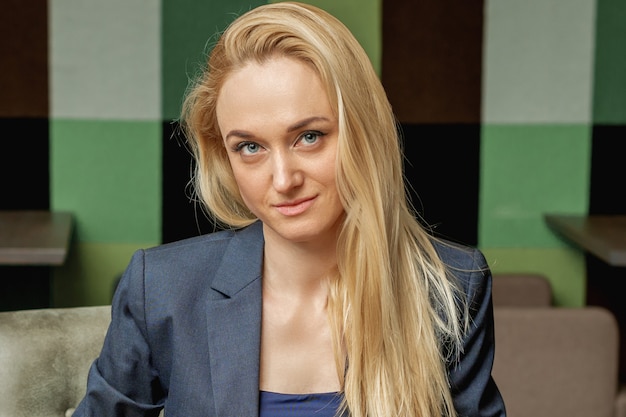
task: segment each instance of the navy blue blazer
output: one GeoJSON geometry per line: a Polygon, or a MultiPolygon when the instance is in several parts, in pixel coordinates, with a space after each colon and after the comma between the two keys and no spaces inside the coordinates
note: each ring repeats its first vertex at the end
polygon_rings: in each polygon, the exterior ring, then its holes
{"type": "MultiPolygon", "coordinates": [[[[86,394],[74,413],[74,417],[157,416],[163,407],[167,416],[194,417],[258,417],[261,310],[261,279],[263,251],[262,223],[257,222],[243,230],[218,232],[138,251],[133,256],[117,288],[112,305],[112,319],[100,354],[89,370],[86,394]]],[[[460,416],[505,416],[504,403],[491,376],[494,351],[494,328],[491,298],[491,277],[484,258],[478,250],[437,245],[440,255],[447,264],[472,272],[457,273],[471,303],[472,327],[465,341],[465,350],[459,363],[449,365],[449,369],[454,402],[460,416]]]]}

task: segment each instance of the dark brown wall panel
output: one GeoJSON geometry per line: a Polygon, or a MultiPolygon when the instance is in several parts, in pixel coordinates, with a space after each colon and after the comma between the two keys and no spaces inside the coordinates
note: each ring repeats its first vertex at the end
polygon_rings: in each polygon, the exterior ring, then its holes
{"type": "Polygon", "coordinates": [[[0,53],[2,65],[0,65],[0,117],[16,118],[29,117],[48,117],[48,37],[47,0],[3,0],[0,15],[0,53]]]}
{"type": "Polygon", "coordinates": [[[382,80],[399,120],[404,123],[480,123],[483,22],[483,1],[397,0],[384,0],[382,4],[383,39],[382,44],[382,80]]]}

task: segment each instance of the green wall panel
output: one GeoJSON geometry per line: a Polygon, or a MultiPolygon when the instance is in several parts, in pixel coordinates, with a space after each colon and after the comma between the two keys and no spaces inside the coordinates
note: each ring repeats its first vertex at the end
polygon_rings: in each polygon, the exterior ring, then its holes
{"type": "Polygon", "coordinates": [[[596,124],[626,124],[626,0],[598,0],[595,61],[593,104],[593,119],[596,124]]]}
{"type": "MultiPolygon", "coordinates": [[[[205,63],[205,56],[218,35],[235,17],[252,8],[268,2],[262,0],[258,1],[242,0],[198,2],[194,0],[163,0],[163,32],[162,36],[163,72],[163,116],[167,121],[179,118],[181,101],[190,80],[205,63]]],[[[380,15],[380,0],[345,0],[340,2],[328,0],[306,1],[327,10],[343,21],[353,32],[368,54],[376,70],[380,73],[381,40],[380,15]],[[359,9],[359,13],[353,12],[359,9]]]]}
{"type": "MultiPolygon", "coordinates": [[[[329,12],[342,21],[352,32],[369,56],[372,63],[378,74],[380,74],[382,45],[381,39],[382,33],[381,20],[381,4],[382,0],[305,0],[304,2],[321,8],[329,12]]],[[[270,3],[277,3],[281,0],[275,0],[270,3]]]]}
{"type": "Polygon", "coordinates": [[[590,127],[582,125],[485,125],[482,131],[481,156],[481,170],[479,229],[479,244],[485,247],[558,247],[562,245],[546,226],[543,219],[544,213],[562,211],[574,213],[586,213],[588,197],[588,182],[590,167],[590,127]]]}
{"type": "Polygon", "coordinates": [[[67,210],[74,213],[76,222],[76,240],[86,242],[119,242],[156,241],[160,240],[161,196],[161,166],[160,122],[71,121],[53,120],[51,124],[51,205],[54,210],[67,210]]]}
{"type": "Polygon", "coordinates": [[[205,63],[205,55],[210,49],[218,34],[238,15],[257,5],[268,3],[266,1],[234,0],[225,1],[213,0],[206,1],[188,0],[162,0],[163,19],[162,26],[162,58],[163,66],[162,83],[163,105],[162,115],[164,120],[173,120],[179,118],[182,99],[190,79],[194,77],[205,63]]]}

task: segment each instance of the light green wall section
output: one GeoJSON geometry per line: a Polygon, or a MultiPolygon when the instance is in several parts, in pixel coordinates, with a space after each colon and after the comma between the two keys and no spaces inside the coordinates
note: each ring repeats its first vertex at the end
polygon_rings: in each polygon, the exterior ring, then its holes
{"type": "Polygon", "coordinates": [[[155,242],[160,240],[161,226],[161,123],[155,122],[71,121],[54,119],[50,121],[51,206],[52,210],[67,210],[74,214],[76,225],[75,240],[81,242],[133,242],[142,241],[155,242]]]}
{"type": "Polygon", "coordinates": [[[594,89],[593,96],[594,105],[593,112],[593,119],[598,124],[626,124],[626,0],[597,0],[598,4],[597,19],[597,41],[595,53],[594,89]]]}
{"type": "Polygon", "coordinates": [[[68,307],[82,305],[102,305],[110,303],[115,282],[125,269],[134,251],[140,248],[154,246],[156,242],[142,242],[130,244],[111,244],[74,242],[71,249],[71,254],[66,265],[53,269],[52,290],[52,300],[55,307],[68,307]]]}
{"type": "Polygon", "coordinates": [[[547,249],[527,248],[506,249],[500,248],[482,248],[493,273],[525,273],[540,273],[547,277],[551,284],[554,296],[554,304],[558,306],[579,307],[585,305],[585,296],[586,280],[584,255],[580,251],[571,248],[547,249]]]}
{"type": "Polygon", "coordinates": [[[594,37],[595,29],[595,1],[585,0],[486,0],[483,78],[483,123],[589,123],[591,117],[594,37]]]}
{"type": "Polygon", "coordinates": [[[486,125],[482,127],[479,227],[479,244],[484,247],[559,247],[563,245],[545,224],[543,214],[553,212],[586,213],[587,209],[590,166],[591,129],[585,125],[486,125]]]}
{"type": "Polygon", "coordinates": [[[160,2],[152,0],[49,0],[50,64],[51,116],[57,118],[112,119],[135,120],[160,120],[160,77],[161,73],[160,48],[160,2]]]}

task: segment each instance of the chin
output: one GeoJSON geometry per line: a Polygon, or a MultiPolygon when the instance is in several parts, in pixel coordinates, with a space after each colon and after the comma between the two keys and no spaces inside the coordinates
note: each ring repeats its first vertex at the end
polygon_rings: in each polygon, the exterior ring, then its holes
{"type": "Polygon", "coordinates": [[[281,222],[282,224],[271,223],[273,222],[264,223],[267,227],[266,231],[274,234],[285,240],[295,243],[303,243],[316,241],[321,239],[326,240],[331,232],[334,234],[328,224],[317,224],[309,222],[281,222]]]}

